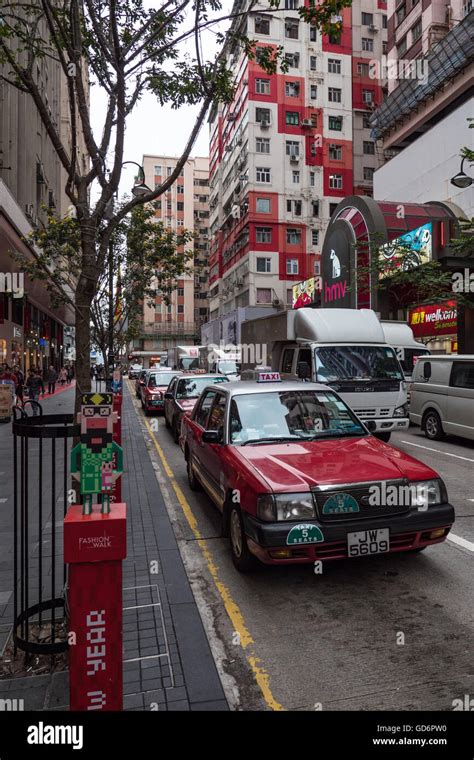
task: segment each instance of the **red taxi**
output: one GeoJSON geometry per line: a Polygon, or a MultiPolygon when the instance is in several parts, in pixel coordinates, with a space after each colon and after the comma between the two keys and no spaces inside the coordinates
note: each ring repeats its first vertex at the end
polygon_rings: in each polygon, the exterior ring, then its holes
{"type": "Polygon", "coordinates": [[[202,390],[208,385],[215,383],[229,383],[228,377],[221,375],[206,374],[202,372],[196,371],[194,372],[186,373],[174,379],[164,395],[164,411],[166,427],[171,430],[175,442],[178,443],[181,429],[182,418],[187,415],[191,414],[202,390]]]}
{"type": "Polygon", "coordinates": [[[445,485],[437,473],[425,464],[375,438],[335,392],[321,384],[278,381],[277,373],[266,373],[269,382],[244,381],[205,388],[191,415],[183,420],[181,443],[187,464],[188,479],[192,490],[203,488],[221,511],[224,535],[229,535],[233,562],[240,571],[252,570],[256,558],[267,564],[304,563],[393,552],[418,551],[445,539],[454,521],[454,508],[449,504],[445,485]]]}
{"type": "Polygon", "coordinates": [[[150,370],[144,379],[144,383],[139,387],[141,404],[146,416],[152,411],[163,411],[164,405],[164,395],[172,379],[181,374],[179,371],[168,369],[162,369],[158,370],[150,370]]]}

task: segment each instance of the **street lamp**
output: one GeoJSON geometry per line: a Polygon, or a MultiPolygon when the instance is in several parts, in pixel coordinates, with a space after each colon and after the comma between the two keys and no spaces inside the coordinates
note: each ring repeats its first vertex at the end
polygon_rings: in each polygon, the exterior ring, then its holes
{"type": "Polygon", "coordinates": [[[121,164],[123,166],[127,164],[132,164],[138,167],[139,171],[138,178],[138,182],[133,187],[131,191],[132,195],[136,197],[146,194],[153,191],[145,183],[145,175],[144,170],[142,166],[136,162],[132,161],[127,161],[121,164]]]}
{"type": "Polygon", "coordinates": [[[472,184],[474,180],[466,174],[463,170],[464,161],[467,159],[464,157],[461,163],[460,172],[450,179],[450,183],[459,188],[464,189],[468,187],[472,184]]]}

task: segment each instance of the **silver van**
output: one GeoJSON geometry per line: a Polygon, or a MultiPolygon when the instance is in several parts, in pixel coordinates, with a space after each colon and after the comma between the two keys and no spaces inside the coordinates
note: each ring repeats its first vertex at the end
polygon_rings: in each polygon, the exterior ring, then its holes
{"type": "Polygon", "coordinates": [[[454,356],[439,356],[419,357],[414,368],[409,411],[410,421],[423,429],[427,438],[431,440],[440,440],[447,434],[455,435],[474,440],[474,355],[458,355],[454,356]]]}

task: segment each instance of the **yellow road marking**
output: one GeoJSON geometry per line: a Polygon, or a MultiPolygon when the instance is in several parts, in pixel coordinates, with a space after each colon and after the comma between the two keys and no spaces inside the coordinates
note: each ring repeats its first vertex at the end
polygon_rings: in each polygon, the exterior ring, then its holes
{"type": "Polygon", "coordinates": [[[246,655],[247,660],[266,703],[271,710],[281,711],[285,709],[273,696],[269,683],[269,676],[261,664],[261,660],[256,655],[254,650],[255,642],[247,627],[242,613],[238,605],[233,599],[229,589],[219,578],[218,571],[211,552],[199,529],[197,520],[182,490],[177,482],[173,471],[169,466],[162,448],[158,442],[146,417],[144,422],[151,437],[158,455],[165,471],[170,480],[171,484],[191,530],[198,542],[209,572],[220,596],[234,629],[239,635],[239,641],[246,655]]]}

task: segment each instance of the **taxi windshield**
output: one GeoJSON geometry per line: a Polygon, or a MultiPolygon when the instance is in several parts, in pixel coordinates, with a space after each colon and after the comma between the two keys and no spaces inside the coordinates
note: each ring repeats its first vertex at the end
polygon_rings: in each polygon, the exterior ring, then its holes
{"type": "Polygon", "coordinates": [[[162,386],[168,386],[171,380],[175,375],[171,372],[161,372],[159,373],[154,373],[149,376],[148,383],[148,387],[151,388],[162,386]]]}
{"type": "Polygon", "coordinates": [[[178,399],[197,398],[205,387],[211,384],[223,382],[228,382],[228,378],[224,376],[210,377],[195,376],[188,378],[183,378],[177,382],[176,398],[178,399]]]}
{"type": "Polygon", "coordinates": [[[299,391],[278,391],[235,396],[232,400],[230,411],[230,443],[244,445],[248,443],[269,443],[273,441],[304,440],[313,440],[354,436],[366,436],[367,432],[354,414],[338,396],[330,391],[303,390],[299,391]]]}

